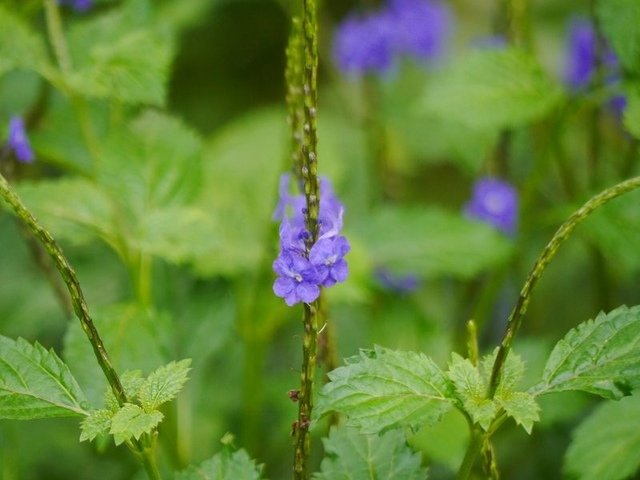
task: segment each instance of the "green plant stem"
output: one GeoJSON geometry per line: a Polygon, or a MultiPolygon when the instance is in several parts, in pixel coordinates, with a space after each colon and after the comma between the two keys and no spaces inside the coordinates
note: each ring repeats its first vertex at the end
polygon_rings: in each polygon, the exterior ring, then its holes
{"type": "MultiPolygon", "coordinates": [[[[318,234],[319,192],[319,184],[317,162],[317,78],[318,54],[316,5],[314,0],[303,0],[303,10],[302,33],[304,49],[303,108],[304,117],[301,174],[306,202],[305,223],[310,236],[306,244],[307,256],[312,245],[316,242],[318,234]]],[[[304,305],[303,326],[303,353],[300,390],[298,398],[298,417],[294,433],[295,439],[293,476],[295,480],[306,480],[309,474],[307,465],[310,449],[309,428],[313,404],[313,389],[317,357],[318,317],[319,306],[317,301],[304,305]]]]}
{"type": "MultiPolygon", "coordinates": [[[[58,66],[65,77],[72,73],[73,66],[72,61],[63,31],[62,23],[59,6],[57,0],[44,0],[47,29],[49,41],[52,47],[58,66]]],[[[98,138],[92,123],[88,105],[85,99],[78,95],[69,88],[65,81],[64,86],[78,120],[85,143],[95,164],[99,161],[100,155],[100,148],[98,138]]]]}
{"type": "Polygon", "coordinates": [[[556,232],[539,257],[524,284],[517,302],[508,319],[507,325],[493,368],[488,391],[488,398],[492,399],[500,382],[505,362],[511,349],[513,340],[521,325],[523,317],[526,312],[532,291],[549,263],[557,252],[560,246],[570,235],[578,224],[588,217],[593,211],[615,198],[640,187],[640,177],[635,177],[607,189],[589,200],[566,220],[556,232]]]}
{"type": "Polygon", "coordinates": [[[485,433],[477,426],[472,429],[468,447],[457,475],[456,480],[467,480],[471,474],[477,458],[481,451],[485,441],[485,433]]]}
{"type": "MultiPolygon", "coordinates": [[[[0,175],[0,195],[11,207],[21,222],[30,232],[35,239],[44,247],[62,278],[69,292],[73,309],[92,347],[99,365],[108,382],[119,405],[127,403],[128,399],[118,375],[113,366],[99,334],[88,311],[85,298],[76,274],[60,247],[47,230],[41,226],[10,186],[4,176],[0,175]]],[[[155,465],[155,458],[151,447],[145,447],[136,441],[135,446],[143,461],[145,469],[152,480],[157,480],[161,478],[155,465]]]]}

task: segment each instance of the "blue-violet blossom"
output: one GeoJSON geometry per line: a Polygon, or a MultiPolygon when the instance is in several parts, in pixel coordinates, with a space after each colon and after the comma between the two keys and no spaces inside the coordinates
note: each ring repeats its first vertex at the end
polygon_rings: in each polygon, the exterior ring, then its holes
{"type": "Polygon", "coordinates": [[[339,25],[335,35],[333,54],[339,69],[347,74],[360,75],[371,73],[386,73],[392,68],[397,57],[408,56],[419,60],[428,61],[439,58],[443,51],[450,30],[451,18],[449,10],[442,4],[434,0],[389,0],[388,4],[382,9],[363,16],[351,15],[339,25]]]}
{"type": "Polygon", "coordinates": [[[14,153],[17,160],[24,163],[31,163],[34,158],[34,154],[27,136],[23,118],[15,116],[10,119],[7,145],[14,153]]]}
{"type": "Polygon", "coordinates": [[[58,0],[59,5],[67,5],[74,9],[77,12],[85,12],[89,10],[93,7],[93,0],[58,0]]]}
{"type": "Polygon", "coordinates": [[[416,290],[419,286],[419,280],[417,276],[412,274],[397,274],[384,267],[377,267],[374,273],[376,279],[383,288],[390,291],[403,294],[410,293],[416,290]]]}
{"type": "Polygon", "coordinates": [[[475,183],[472,197],[470,201],[465,205],[464,210],[468,217],[482,221],[509,235],[513,235],[516,231],[518,211],[518,196],[514,187],[507,182],[494,178],[486,177],[479,180],[475,183]]]}
{"type": "Polygon", "coordinates": [[[347,238],[340,235],[343,223],[344,207],[335,194],[329,181],[323,177],[320,182],[320,200],[318,222],[318,239],[307,251],[310,234],[306,227],[305,220],[306,203],[304,195],[291,195],[289,191],[290,177],[285,174],[280,178],[279,199],[273,218],[281,221],[279,234],[280,240],[280,252],[273,265],[277,277],[273,286],[274,293],[278,296],[284,298],[288,306],[301,302],[310,303],[317,299],[320,293],[320,286],[328,287],[345,280],[348,273],[347,263],[344,259],[350,248],[347,238]]]}

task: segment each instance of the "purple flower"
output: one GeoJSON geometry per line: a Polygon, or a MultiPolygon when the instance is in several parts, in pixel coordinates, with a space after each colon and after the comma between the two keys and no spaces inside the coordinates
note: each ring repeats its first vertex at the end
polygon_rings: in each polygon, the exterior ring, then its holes
{"type": "Polygon", "coordinates": [[[67,5],[71,7],[78,12],[85,12],[91,9],[93,5],[93,0],[58,0],[59,5],[67,5]]]}
{"type": "Polygon", "coordinates": [[[335,35],[333,55],[340,70],[347,74],[362,75],[368,73],[384,73],[391,69],[393,62],[393,28],[389,16],[383,13],[360,17],[352,16],[348,18],[339,26],[335,35]]]}
{"type": "Polygon", "coordinates": [[[273,268],[278,276],[275,281],[273,287],[274,293],[279,297],[284,298],[287,305],[291,306],[299,302],[310,303],[317,299],[320,293],[318,274],[310,261],[303,256],[290,251],[282,251],[273,264],[273,268]]]}
{"type": "Polygon", "coordinates": [[[518,204],[518,198],[516,190],[513,186],[506,182],[495,178],[486,177],[477,181],[474,186],[473,195],[470,201],[465,205],[464,210],[468,217],[482,221],[509,235],[514,235],[517,226],[518,204]]]}
{"type": "Polygon", "coordinates": [[[415,291],[419,286],[419,280],[417,276],[412,274],[403,275],[395,274],[388,269],[383,267],[377,267],[374,273],[375,277],[382,287],[390,291],[398,293],[409,293],[415,291]]]}
{"type": "Polygon", "coordinates": [[[8,140],[7,142],[9,147],[14,153],[18,161],[25,163],[31,163],[34,158],[34,154],[27,136],[23,118],[15,116],[10,119],[9,127],[8,140]]]}
{"type": "Polygon", "coordinates": [[[320,239],[314,244],[309,253],[309,260],[316,270],[318,275],[318,281],[322,286],[329,287],[335,284],[346,280],[348,273],[348,267],[344,257],[350,251],[350,246],[347,240],[344,236],[335,236],[337,237],[320,239]]]}
{"type": "Polygon", "coordinates": [[[396,52],[400,54],[406,54],[422,60],[431,60],[439,58],[444,51],[445,43],[451,28],[451,19],[449,10],[439,3],[434,1],[418,0],[390,0],[388,11],[393,23],[394,31],[393,45],[396,52]]]}

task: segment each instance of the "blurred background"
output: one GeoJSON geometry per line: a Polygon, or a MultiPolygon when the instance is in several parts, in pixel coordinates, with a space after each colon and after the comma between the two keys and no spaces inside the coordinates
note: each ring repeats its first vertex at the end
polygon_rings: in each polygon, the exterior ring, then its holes
{"type": "MultiPolygon", "coordinates": [[[[74,66],[62,81],[55,73],[40,1],[0,0],[0,26],[15,25],[10,37],[0,32],[0,142],[8,138],[9,119],[23,116],[36,160],[25,164],[5,144],[0,168],[66,251],[86,291],[89,307],[119,370],[139,368],[147,372],[171,360],[193,358],[191,380],[177,401],[166,407],[159,452],[163,470],[177,470],[211,457],[226,432],[264,467],[267,479],[288,478],[292,467],[291,426],[298,410],[286,395],[299,384],[301,307],[289,308],[272,293],[278,226],[270,219],[277,202],[279,174],[291,170],[285,101],[285,49],[297,3],[286,0],[98,0],[81,9],[72,0],[61,4],[62,19],[74,66]],[[10,53],[24,51],[22,64],[10,53]],[[43,57],[27,61],[41,49],[43,57]]],[[[533,262],[560,223],[595,192],[637,173],[638,147],[621,99],[638,94],[633,64],[616,58],[608,37],[615,27],[599,23],[595,2],[452,0],[448,2],[324,0],[320,2],[319,167],[346,206],[344,232],[351,244],[348,281],[327,290],[326,301],[341,360],[374,345],[425,352],[444,367],[451,351],[466,353],[465,323],[472,317],[478,324],[482,352],[487,353],[499,342],[509,312],[533,262]]],[[[551,346],[571,327],[617,305],[637,303],[640,276],[638,194],[629,194],[588,219],[556,257],[534,295],[515,349],[527,361],[527,386],[535,384],[551,346]]],[[[0,333],[52,346],[66,361],[93,405],[100,406],[104,386],[88,345],[60,290],[59,280],[7,211],[0,211],[0,333]]],[[[78,419],[54,419],[29,422],[0,421],[0,479],[143,479],[131,454],[107,440],[78,444],[78,419]]],[[[541,419],[530,437],[510,423],[497,436],[495,445],[503,478],[562,478],[564,457],[573,430],[598,402],[588,395],[569,393],[541,399],[541,419]]],[[[435,427],[408,433],[410,444],[422,453],[432,479],[452,478],[462,458],[467,441],[464,418],[453,412],[435,427]]],[[[321,423],[313,430],[317,467],[327,426],[321,423]]]]}

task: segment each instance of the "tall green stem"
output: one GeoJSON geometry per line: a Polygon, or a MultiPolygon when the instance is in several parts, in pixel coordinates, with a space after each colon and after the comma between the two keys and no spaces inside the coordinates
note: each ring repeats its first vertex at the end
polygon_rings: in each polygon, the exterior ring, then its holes
{"type": "MultiPolygon", "coordinates": [[[[22,224],[44,248],[47,252],[61,276],[69,292],[74,312],[80,322],[82,328],[92,346],[96,358],[119,404],[127,403],[128,399],[119,377],[113,366],[99,334],[88,311],[86,301],[77,276],[60,247],[47,230],[41,226],[10,186],[5,177],[0,174],[0,196],[10,205],[22,224]]],[[[152,447],[145,446],[138,442],[134,443],[135,450],[141,457],[145,468],[151,480],[159,480],[160,476],[155,465],[155,460],[152,447]]]]}
{"type": "Polygon", "coordinates": [[[500,383],[506,359],[511,349],[513,340],[522,322],[523,317],[526,312],[532,291],[549,263],[557,252],[560,246],[570,235],[578,224],[588,217],[593,211],[615,198],[640,187],[640,177],[634,177],[605,190],[589,200],[566,220],[557,231],[549,243],[541,253],[523,286],[517,302],[508,319],[507,325],[493,368],[488,391],[488,397],[492,399],[500,383]]]}
{"type": "MultiPolygon", "coordinates": [[[[318,55],[316,5],[314,0],[303,0],[303,28],[302,28],[304,51],[303,88],[303,110],[304,114],[301,174],[306,202],[305,220],[307,229],[311,234],[307,242],[307,253],[316,240],[318,235],[319,189],[317,162],[317,77],[318,55]]],[[[310,450],[309,427],[313,404],[313,389],[317,357],[318,319],[319,304],[317,300],[313,303],[304,305],[303,357],[301,375],[301,385],[298,400],[298,417],[295,432],[295,445],[293,477],[297,480],[305,480],[308,476],[307,462],[310,450]]]]}

